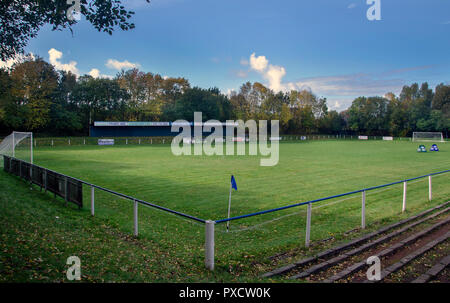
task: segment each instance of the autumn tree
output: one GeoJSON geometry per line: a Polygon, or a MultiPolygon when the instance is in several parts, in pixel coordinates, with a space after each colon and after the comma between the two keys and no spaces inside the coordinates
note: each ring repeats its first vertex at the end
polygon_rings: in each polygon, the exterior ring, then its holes
{"type": "Polygon", "coordinates": [[[27,130],[35,131],[44,128],[50,122],[50,115],[49,115],[52,97],[58,85],[58,75],[53,66],[45,61],[41,58],[27,61],[14,65],[11,72],[12,87],[11,92],[13,106],[9,108],[17,113],[10,112],[7,116],[14,115],[22,117],[19,125],[15,122],[9,125],[14,128],[20,128],[24,126],[27,130]]]}

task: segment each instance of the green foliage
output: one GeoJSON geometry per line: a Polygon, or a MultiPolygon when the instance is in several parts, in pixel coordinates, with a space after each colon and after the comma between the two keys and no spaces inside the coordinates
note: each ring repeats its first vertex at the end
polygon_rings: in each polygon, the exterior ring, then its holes
{"type": "Polygon", "coordinates": [[[85,135],[93,121],[173,121],[177,119],[192,121],[194,111],[202,112],[204,121],[211,119],[225,121],[230,119],[255,120],[279,120],[281,134],[311,134],[319,132],[325,134],[354,134],[408,136],[414,131],[437,131],[448,132],[450,123],[450,87],[440,83],[436,88],[436,93],[429,89],[428,84],[405,86],[398,98],[390,92],[384,97],[360,97],[355,99],[350,108],[340,113],[328,110],[327,99],[318,97],[308,90],[281,92],[276,93],[259,82],[242,84],[238,92],[233,92],[228,96],[220,92],[218,88],[203,89],[198,87],[191,88],[189,81],[184,78],[167,78],[160,75],[134,69],[119,72],[115,78],[94,78],[88,75],[77,77],[69,72],[55,71],[53,66],[39,58],[35,59],[29,58],[24,61],[16,64],[9,70],[0,70],[0,122],[3,134],[16,130],[40,132],[57,135],[85,135]]]}
{"type": "Polygon", "coordinates": [[[426,82],[419,86],[416,82],[410,86],[404,86],[398,99],[393,93],[386,94],[386,98],[376,97],[360,97],[354,100],[351,107],[347,110],[348,116],[348,127],[353,131],[360,133],[371,135],[381,135],[388,134],[396,136],[407,136],[416,131],[441,131],[447,134],[449,129],[450,119],[448,112],[450,101],[450,87],[442,84],[436,87],[436,94],[431,90],[426,82]]]}

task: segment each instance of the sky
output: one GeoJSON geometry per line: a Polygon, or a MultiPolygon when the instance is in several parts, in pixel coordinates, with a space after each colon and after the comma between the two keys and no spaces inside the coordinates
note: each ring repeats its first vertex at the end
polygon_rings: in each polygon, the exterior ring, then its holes
{"type": "Polygon", "coordinates": [[[130,31],[115,31],[112,36],[98,32],[83,18],[73,29],[73,35],[69,30],[53,31],[48,25],[40,30],[38,36],[29,42],[26,51],[42,57],[59,69],[69,70],[79,75],[90,74],[95,77],[112,77],[120,70],[136,67],[145,72],[159,73],[164,76],[187,78],[192,85],[205,88],[218,87],[224,94],[236,90],[246,81],[261,82],[275,91],[295,89],[309,89],[318,96],[327,98],[329,108],[339,111],[346,109],[356,97],[382,95],[388,92],[399,94],[403,85],[426,81],[433,87],[440,83],[450,84],[450,0],[380,0],[380,20],[368,21],[367,12],[373,5],[363,0],[280,0],[274,1],[256,0],[152,0],[150,5],[143,0],[124,0],[125,7],[135,11],[132,21],[137,27],[130,31]]]}

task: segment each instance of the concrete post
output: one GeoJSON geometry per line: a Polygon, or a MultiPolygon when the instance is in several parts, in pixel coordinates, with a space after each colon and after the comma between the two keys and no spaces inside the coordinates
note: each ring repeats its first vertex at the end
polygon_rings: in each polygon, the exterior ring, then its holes
{"type": "Polygon", "coordinates": [[[209,220],[205,222],[205,264],[206,268],[212,271],[214,270],[214,249],[215,245],[214,232],[215,222],[210,220],[209,220]]]}
{"type": "Polygon", "coordinates": [[[405,212],[406,210],[406,203],[407,187],[407,183],[405,180],[403,183],[403,199],[402,212],[405,212]]]}
{"type": "Polygon", "coordinates": [[[135,199],[134,201],[134,236],[137,237],[138,235],[138,203],[135,199]]]}
{"type": "Polygon", "coordinates": [[[306,229],[305,246],[308,247],[310,246],[310,238],[311,220],[311,214],[312,204],[310,203],[308,203],[307,212],[306,229]]]}
{"type": "Polygon", "coordinates": [[[432,199],[432,177],[430,174],[429,179],[429,196],[428,198],[430,202],[432,199]]]}
{"type": "Polygon", "coordinates": [[[95,189],[92,185],[91,187],[91,215],[94,216],[95,212],[95,189]]]}
{"type": "Polygon", "coordinates": [[[362,215],[361,220],[361,228],[364,229],[365,229],[366,225],[365,214],[365,209],[366,195],[366,191],[363,191],[362,194],[362,210],[361,217],[362,215]]]}

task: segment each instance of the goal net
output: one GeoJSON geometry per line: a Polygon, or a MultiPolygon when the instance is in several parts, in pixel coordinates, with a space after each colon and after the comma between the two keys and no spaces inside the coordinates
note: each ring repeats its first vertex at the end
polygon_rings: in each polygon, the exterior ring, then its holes
{"type": "Polygon", "coordinates": [[[425,141],[432,142],[444,142],[443,136],[442,132],[414,132],[412,137],[412,141],[417,142],[425,141]]]}
{"type": "Polygon", "coordinates": [[[0,143],[0,155],[6,155],[25,160],[30,160],[30,163],[33,163],[33,136],[32,132],[13,132],[8,136],[3,139],[0,143]]]}

